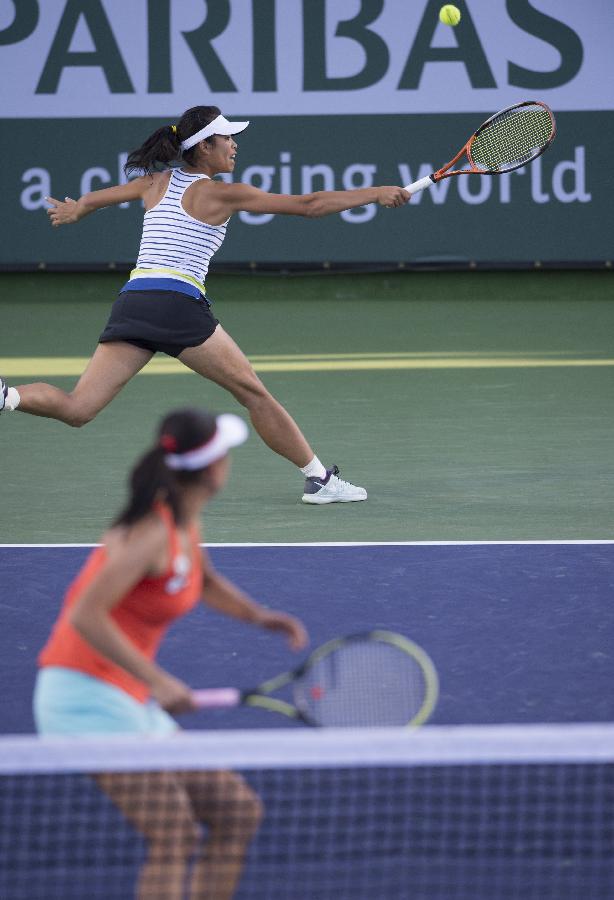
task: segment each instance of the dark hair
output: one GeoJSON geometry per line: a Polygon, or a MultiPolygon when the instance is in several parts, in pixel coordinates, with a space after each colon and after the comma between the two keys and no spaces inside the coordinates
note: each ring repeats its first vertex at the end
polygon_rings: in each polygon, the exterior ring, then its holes
{"type": "MultiPolygon", "coordinates": [[[[181,159],[185,160],[189,165],[194,163],[198,144],[186,151],[181,151],[181,142],[192,136],[211,122],[221,114],[220,109],[214,106],[196,106],[185,111],[176,125],[166,125],[158,129],[145,140],[143,144],[128,155],[124,170],[126,174],[136,171],[143,171],[150,174],[156,169],[165,167],[172,162],[181,159]]],[[[211,136],[207,141],[213,144],[215,136],[211,136]]]]}
{"type": "Polygon", "coordinates": [[[181,493],[183,488],[201,479],[203,469],[186,471],[169,469],[164,460],[167,453],[184,453],[204,444],[214,435],[216,428],[216,418],[213,414],[195,409],[188,408],[174,411],[165,417],[158,429],[156,444],[139,459],[131,471],[129,482],[130,494],[127,504],[112,525],[132,525],[147,515],[157,501],[161,500],[169,506],[177,524],[182,521],[181,493]]]}

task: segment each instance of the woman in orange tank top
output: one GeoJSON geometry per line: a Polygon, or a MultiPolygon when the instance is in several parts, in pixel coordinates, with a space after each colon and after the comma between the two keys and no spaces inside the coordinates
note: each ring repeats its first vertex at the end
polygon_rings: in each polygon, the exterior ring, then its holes
{"type": "MultiPolygon", "coordinates": [[[[39,658],[40,669],[34,699],[35,717],[40,734],[89,735],[96,733],[168,733],[177,727],[169,713],[180,713],[195,709],[190,688],[154,661],[162,638],[173,620],[189,611],[202,598],[207,605],[227,615],[285,635],[294,650],[304,647],[308,638],[301,622],[289,615],[263,608],[216,571],[199,547],[199,519],[206,502],[224,486],[228,471],[228,449],[243,442],[248,434],[244,421],[233,415],[214,416],[194,410],[182,410],[169,414],[161,424],[157,444],[138,461],[132,472],[130,500],[70,587],[55,626],[39,658]]],[[[148,842],[148,854],[140,873],[137,895],[141,900],[182,898],[190,861],[198,854],[190,870],[190,898],[232,898],[241,873],[244,854],[261,818],[260,800],[241,777],[231,772],[150,772],[96,775],[96,781],[148,842]],[[207,826],[207,839],[202,848],[202,823],[207,826]]]]}

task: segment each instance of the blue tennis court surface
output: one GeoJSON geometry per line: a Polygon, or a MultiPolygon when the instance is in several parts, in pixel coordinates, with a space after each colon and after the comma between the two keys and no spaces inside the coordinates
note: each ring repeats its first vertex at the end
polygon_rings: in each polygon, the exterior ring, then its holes
{"type": "MultiPolygon", "coordinates": [[[[442,724],[612,721],[614,717],[614,609],[614,542],[580,543],[508,543],[213,546],[210,552],[215,565],[260,602],[298,614],[309,629],[312,648],[335,636],[383,627],[409,635],[431,655],[440,676],[441,697],[431,722],[442,724]]],[[[64,591],[90,550],[84,546],[6,546],[0,547],[0,600],[3,628],[1,724],[2,733],[32,732],[31,699],[36,659],[57,614],[64,591]]],[[[161,652],[160,663],[194,687],[233,685],[247,688],[299,662],[277,636],[231,621],[207,609],[199,609],[172,628],[161,652]]],[[[186,728],[298,727],[281,717],[257,709],[199,713],[181,719],[186,728]]]]}

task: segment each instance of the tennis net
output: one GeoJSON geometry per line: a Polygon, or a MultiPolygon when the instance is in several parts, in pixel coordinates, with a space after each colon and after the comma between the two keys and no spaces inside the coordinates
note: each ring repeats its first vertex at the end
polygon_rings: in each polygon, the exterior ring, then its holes
{"type": "Polygon", "coordinates": [[[131,898],[256,898],[260,900],[508,900],[592,900],[614,898],[614,724],[553,726],[429,726],[414,732],[397,729],[349,729],[186,732],[170,739],[45,739],[17,736],[0,739],[0,896],[5,900],[127,900],[131,898]]]}

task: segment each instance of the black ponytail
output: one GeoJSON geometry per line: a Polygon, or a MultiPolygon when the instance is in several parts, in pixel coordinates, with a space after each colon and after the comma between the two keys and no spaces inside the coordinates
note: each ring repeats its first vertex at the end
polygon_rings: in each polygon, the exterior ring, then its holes
{"type": "Polygon", "coordinates": [[[143,455],[133,469],[130,478],[130,494],[128,502],[113,524],[129,526],[134,524],[151,512],[156,502],[164,502],[170,507],[175,521],[179,522],[181,518],[180,488],[174,473],[165,465],[164,458],[167,451],[160,446],[152,449],[143,455]]]}
{"type": "MultiPolygon", "coordinates": [[[[166,168],[172,162],[184,160],[189,164],[193,164],[196,156],[197,145],[184,152],[181,151],[181,142],[195,134],[220,115],[220,108],[213,106],[198,106],[189,109],[182,115],[177,125],[164,125],[147,138],[143,144],[128,155],[124,170],[127,176],[133,172],[144,172],[149,174],[161,168],[166,168]]],[[[215,139],[213,137],[205,139],[211,142],[215,139]]]]}
{"type": "Polygon", "coordinates": [[[173,470],[166,465],[165,458],[168,453],[182,454],[202,445],[212,438],[216,430],[216,417],[212,414],[196,409],[184,409],[170,413],[160,424],[157,443],[138,460],[131,473],[129,482],[130,494],[127,504],[114,521],[113,526],[130,526],[139,521],[151,512],[157,502],[163,502],[169,507],[176,523],[181,523],[183,519],[182,498],[183,490],[203,478],[203,469],[193,470],[173,470]]]}
{"type": "Polygon", "coordinates": [[[176,126],[167,125],[158,129],[146,139],[140,147],[129,154],[124,169],[126,175],[137,170],[149,174],[161,167],[165,167],[180,156],[180,143],[176,126]]]}

